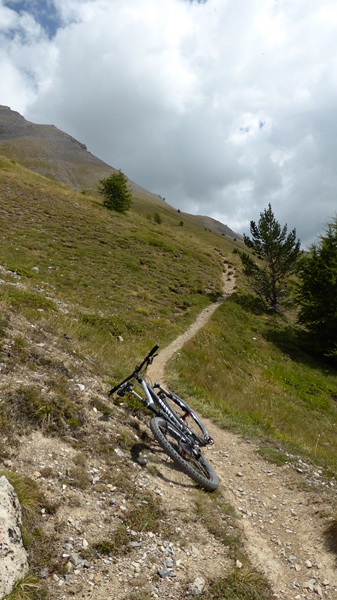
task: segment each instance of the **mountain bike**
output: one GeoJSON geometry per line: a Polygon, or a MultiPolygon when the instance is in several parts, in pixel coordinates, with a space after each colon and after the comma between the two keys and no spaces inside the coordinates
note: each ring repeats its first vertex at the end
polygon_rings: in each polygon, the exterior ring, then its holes
{"type": "Polygon", "coordinates": [[[219,481],[215,472],[210,464],[201,453],[201,448],[214,443],[205,426],[196,414],[181,398],[158,383],[150,384],[145,378],[146,367],[151,364],[159,347],[156,344],[143,360],[140,365],[136,366],[132,374],[110,390],[109,396],[117,392],[117,396],[122,397],[129,393],[136,398],[155,415],[151,420],[150,427],[154,437],[164,451],[183,472],[206,490],[213,491],[218,487],[219,481]],[[143,396],[134,390],[134,384],[132,379],[142,388],[143,396]]]}

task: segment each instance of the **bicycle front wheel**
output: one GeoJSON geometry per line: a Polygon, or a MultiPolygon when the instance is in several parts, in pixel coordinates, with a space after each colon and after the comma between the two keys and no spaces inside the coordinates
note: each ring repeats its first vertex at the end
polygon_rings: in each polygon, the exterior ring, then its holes
{"type": "Polygon", "coordinates": [[[205,489],[209,491],[213,491],[218,488],[219,481],[215,472],[210,464],[201,454],[197,457],[192,456],[188,453],[180,450],[177,441],[168,428],[165,420],[159,417],[154,417],[151,421],[150,426],[153,434],[156,440],[165,452],[181,470],[197,483],[205,489]]]}
{"type": "Polygon", "coordinates": [[[197,414],[190,408],[188,404],[175,394],[161,387],[160,388],[163,393],[159,396],[172,413],[181,421],[185,424],[192,434],[196,441],[202,445],[205,445],[205,436],[209,436],[206,428],[197,414]]]}

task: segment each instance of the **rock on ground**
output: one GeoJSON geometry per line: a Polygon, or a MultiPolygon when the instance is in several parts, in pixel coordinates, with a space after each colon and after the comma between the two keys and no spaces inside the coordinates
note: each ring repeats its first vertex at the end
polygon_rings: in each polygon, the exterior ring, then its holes
{"type": "Polygon", "coordinates": [[[0,479],[0,597],[1,599],[10,593],[16,581],[24,577],[28,570],[27,555],[22,543],[21,530],[21,508],[13,487],[3,475],[0,479]]]}

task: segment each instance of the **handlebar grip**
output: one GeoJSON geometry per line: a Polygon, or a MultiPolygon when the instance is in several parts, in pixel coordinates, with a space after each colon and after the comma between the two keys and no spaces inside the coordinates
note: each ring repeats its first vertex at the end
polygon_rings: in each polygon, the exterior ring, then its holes
{"type": "Polygon", "coordinates": [[[149,353],[148,356],[149,357],[150,357],[159,349],[159,345],[156,344],[149,353]]]}

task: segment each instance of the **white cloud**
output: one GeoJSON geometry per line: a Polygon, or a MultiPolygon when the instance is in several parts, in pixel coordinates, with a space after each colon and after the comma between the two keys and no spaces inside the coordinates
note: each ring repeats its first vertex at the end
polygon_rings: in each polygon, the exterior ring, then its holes
{"type": "Polygon", "coordinates": [[[249,233],[249,220],[258,220],[260,212],[271,202],[276,217],[291,228],[295,227],[303,243],[308,244],[335,213],[337,155],[334,149],[336,136],[337,54],[335,48],[337,9],[334,0],[296,0],[209,0],[204,3],[174,0],[53,0],[61,24],[55,36],[50,40],[31,14],[17,15],[0,0],[0,56],[3,76],[0,82],[0,102],[20,111],[30,120],[54,124],[86,144],[89,150],[145,187],[166,197],[167,201],[183,210],[214,216],[238,231],[249,233]]]}
{"type": "Polygon", "coordinates": [[[42,82],[46,79],[48,72],[53,66],[57,58],[57,49],[48,39],[41,25],[26,11],[19,14],[0,3],[0,61],[1,67],[0,90],[0,102],[22,113],[26,112],[28,106],[37,99],[42,82]]]}

